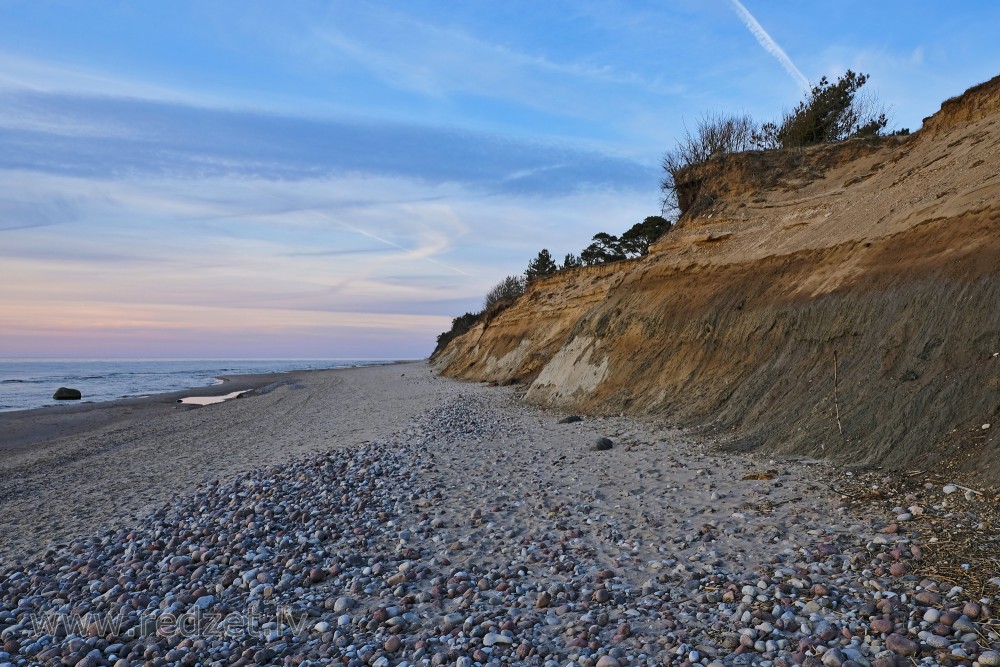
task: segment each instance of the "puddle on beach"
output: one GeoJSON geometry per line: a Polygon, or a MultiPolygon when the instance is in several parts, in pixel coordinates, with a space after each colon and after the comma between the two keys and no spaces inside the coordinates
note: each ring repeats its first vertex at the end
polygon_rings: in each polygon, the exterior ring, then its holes
{"type": "Polygon", "coordinates": [[[225,395],[217,396],[189,397],[183,398],[178,400],[179,403],[190,404],[202,406],[220,403],[235,398],[247,390],[240,390],[225,395]]]}

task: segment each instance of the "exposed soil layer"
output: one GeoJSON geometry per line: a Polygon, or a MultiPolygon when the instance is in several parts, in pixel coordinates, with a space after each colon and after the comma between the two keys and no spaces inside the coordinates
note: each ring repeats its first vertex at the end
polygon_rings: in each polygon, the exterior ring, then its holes
{"type": "Polygon", "coordinates": [[[470,379],[528,383],[526,398],[533,403],[594,412],[658,414],[675,423],[725,435],[730,447],[829,457],[850,464],[949,469],[988,487],[1000,480],[997,433],[1000,427],[1000,77],[947,102],[914,136],[870,142],[854,142],[791,154],[743,154],[714,161],[688,173],[685,217],[642,260],[566,271],[533,285],[518,304],[454,341],[437,360],[447,374],[470,379]]]}

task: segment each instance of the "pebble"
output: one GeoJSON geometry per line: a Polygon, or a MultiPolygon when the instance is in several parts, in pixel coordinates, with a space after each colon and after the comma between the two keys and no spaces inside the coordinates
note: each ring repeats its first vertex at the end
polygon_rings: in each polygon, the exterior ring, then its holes
{"type": "Polygon", "coordinates": [[[978,634],[978,626],[966,616],[962,615],[952,623],[953,630],[963,633],[967,633],[978,634]]]}
{"type": "Polygon", "coordinates": [[[847,658],[841,650],[837,648],[831,648],[824,652],[821,660],[822,664],[828,667],[842,667],[847,660],[847,658]]]}
{"type": "Polygon", "coordinates": [[[211,595],[206,595],[198,598],[195,602],[195,606],[201,609],[201,610],[205,610],[212,606],[215,602],[215,597],[211,595]]]}
{"type": "Polygon", "coordinates": [[[604,588],[596,590],[593,594],[593,601],[602,604],[607,602],[613,597],[610,591],[604,588]]]}
{"type": "Polygon", "coordinates": [[[882,618],[878,618],[871,621],[870,626],[872,631],[880,634],[892,632],[895,626],[895,624],[891,618],[883,617],[882,618]]]}
{"type": "Polygon", "coordinates": [[[978,657],[979,664],[983,667],[1000,667],[1000,652],[993,650],[985,650],[978,657]]]}
{"type": "Polygon", "coordinates": [[[909,656],[916,654],[918,647],[916,643],[904,636],[893,633],[887,637],[885,644],[888,649],[900,655],[909,656]]]}
{"type": "Polygon", "coordinates": [[[509,645],[513,643],[513,639],[502,634],[494,633],[489,633],[484,636],[483,641],[484,646],[491,647],[500,644],[505,645],[509,645]]]}

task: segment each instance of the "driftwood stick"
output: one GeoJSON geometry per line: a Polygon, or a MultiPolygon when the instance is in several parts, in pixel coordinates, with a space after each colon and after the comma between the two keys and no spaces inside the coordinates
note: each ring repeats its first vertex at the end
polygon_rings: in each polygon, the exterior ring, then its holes
{"type": "Polygon", "coordinates": [[[840,416],[839,403],[838,374],[838,359],[836,349],[833,353],[834,367],[834,386],[835,408],[836,420],[840,434],[843,435],[843,430],[840,416]]]}

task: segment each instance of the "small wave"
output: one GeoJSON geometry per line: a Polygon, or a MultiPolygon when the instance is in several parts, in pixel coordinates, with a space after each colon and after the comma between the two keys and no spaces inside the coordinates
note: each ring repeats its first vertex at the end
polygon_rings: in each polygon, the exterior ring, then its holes
{"type": "Polygon", "coordinates": [[[18,379],[7,379],[0,381],[0,384],[21,383],[27,383],[31,381],[25,381],[27,380],[18,379]]]}

